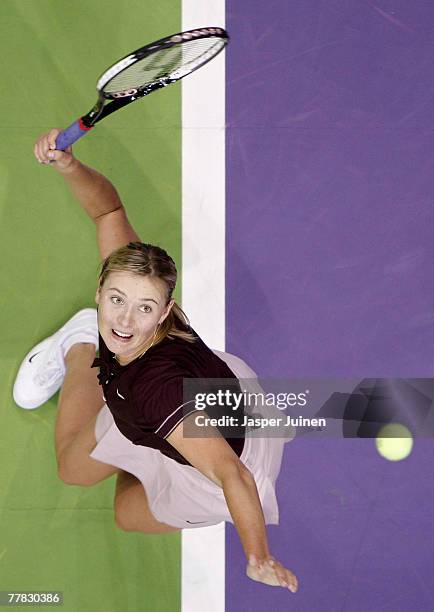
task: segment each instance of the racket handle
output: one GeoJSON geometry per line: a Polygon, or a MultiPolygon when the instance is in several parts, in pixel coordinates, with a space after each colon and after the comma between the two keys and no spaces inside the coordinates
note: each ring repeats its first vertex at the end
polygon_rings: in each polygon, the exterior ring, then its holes
{"type": "Polygon", "coordinates": [[[56,149],[63,151],[87,133],[93,127],[88,127],[84,125],[81,118],[80,118],[59,134],[56,140],[56,149]]]}

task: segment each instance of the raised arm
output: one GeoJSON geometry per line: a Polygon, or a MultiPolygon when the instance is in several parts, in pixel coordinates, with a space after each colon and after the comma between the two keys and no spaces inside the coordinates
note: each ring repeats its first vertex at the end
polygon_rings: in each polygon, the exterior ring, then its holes
{"type": "Polygon", "coordinates": [[[74,157],[70,147],[63,152],[55,150],[55,143],[60,130],[54,129],[48,133],[41,136],[36,143],[34,149],[35,156],[40,163],[49,164],[62,175],[75,197],[95,224],[96,230],[97,245],[102,259],[108,256],[112,251],[133,241],[141,241],[129,222],[122,202],[115,188],[109,180],[97,171],[87,166],[74,157]]]}
{"type": "Polygon", "coordinates": [[[246,573],[252,579],[273,586],[281,586],[289,588],[292,592],[296,592],[298,585],[297,577],[269,554],[264,517],[254,477],[241,461],[223,437],[213,428],[213,437],[184,437],[183,430],[185,421],[189,420],[189,427],[194,427],[195,412],[177,426],[167,438],[168,442],[195,467],[222,489],[230,512],[242,544],[248,562],[246,573]]]}

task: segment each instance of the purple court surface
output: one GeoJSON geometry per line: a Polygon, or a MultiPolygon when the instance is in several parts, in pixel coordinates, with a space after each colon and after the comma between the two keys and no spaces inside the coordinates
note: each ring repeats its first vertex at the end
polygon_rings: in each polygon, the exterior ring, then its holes
{"type": "MultiPolygon", "coordinates": [[[[226,58],[226,178],[227,184],[226,237],[226,349],[244,358],[261,376],[270,378],[325,377],[431,377],[434,370],[434,288],[433,284],[434,224],[434,4],[425,0],[271,0],[226,2],[226,25],[232,39],[226,58]]],[[[244,578],[245,559],[233,526],[227,528],[226,612],[286,611],[407,612],[434,610],[434,454],[432,437],[416,439],[412,454],[401,462],[388,462],[378,456],[372,439],[309,439],[301,437],[287,445],[278,486],[281,525],[269,528],[271,552],[299,576],[298,594],[256,584],[244,578]]]]}

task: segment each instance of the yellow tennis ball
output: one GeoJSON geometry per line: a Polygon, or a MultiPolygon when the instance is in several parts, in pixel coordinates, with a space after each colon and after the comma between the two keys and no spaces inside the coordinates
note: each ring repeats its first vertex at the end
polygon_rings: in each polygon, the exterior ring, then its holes
{"type": "Polygon", "coordinates": [[[409,429],[403,425],[398,423],[391,423],[382,427],[379,431],[376,438],[376,447],[380,455],[386,459],[392,461],[397,461],[402,460],[409,456],[413,446],[413,438],[409,429]]]}

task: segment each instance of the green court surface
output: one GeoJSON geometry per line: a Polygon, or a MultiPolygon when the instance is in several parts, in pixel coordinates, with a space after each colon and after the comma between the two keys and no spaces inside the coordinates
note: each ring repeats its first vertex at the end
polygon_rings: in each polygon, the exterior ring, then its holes
{"type": "MultiPolygon", "coordinates": [[[[78,309],[93,306],[99,261],[93,224],[68,192],[61,177],[51,168],[37,164],[33,156],[33,144],[39,135],[51,127],[65,127],[95,104],[95,81],[108,65],[143,44],[181,29],[181,8],[179,0],[161,0],[151,4],[136,0],[126,2],[70,0],[2,0],[0,4],[3,98],[0,146],[0,189],[2,288],[0,295],[2,327],[0,342],[1,402],[0,491],[0,590],[30,591],[63,590],[65,612],[176,611],[180,608],[180,535],[156,536],[123,532],[115,527],[112,507],[115,483],[114,477],[92,488],[69,487],[57,479],[53,440],[57,395],[35,412],[18,409],[12,398],[12,385],[21,360],[32,346],[58,329],[78,309]]],[[[75,155],[110,178],[120,192],[131,222],[142,239],[165,247],[181,269],[181,89],[179,83],[138,102],[105,120],[75,146],[75,155]]]]}

